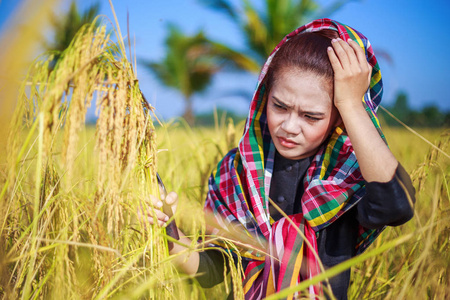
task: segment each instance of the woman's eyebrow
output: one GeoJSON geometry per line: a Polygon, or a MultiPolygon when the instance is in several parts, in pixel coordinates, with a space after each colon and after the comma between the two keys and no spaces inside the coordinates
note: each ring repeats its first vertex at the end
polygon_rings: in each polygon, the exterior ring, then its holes
{"type": "MultiPolygon", "coordinates": [[[[301,112],[309,115],[318,116],[324,116],[325,114],[326,113],[315,111],[305,111],[301,110],[301,112]]],[[[277,102],[275,103],[283,107],[288,108],[292,108],[292,106],[288,105],[279,99],[275,96],[272,96],[272,98],[277,102]]]]}
{"type": "Polygon", "coordinates": [[[283,102],[275,96],[272,96],[272,97],[277,103],[279,105],[286,108],[292,108],[292,107],[283,102]]]}

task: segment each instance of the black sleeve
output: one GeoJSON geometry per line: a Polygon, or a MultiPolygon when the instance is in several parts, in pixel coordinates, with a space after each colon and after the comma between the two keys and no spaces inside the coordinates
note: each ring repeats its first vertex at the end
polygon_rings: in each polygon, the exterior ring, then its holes
{"type": "Polygon", "coordinates": [[[209,249],[199,253],[199,266],[197,271],[196,278],[200,285],[204,288],[209,288],[220,283],[224,281],[224,266],[226,262],[225,256],[220,250],[209,249]]]}
{"type": "MultiPolygon", "coordinates": [[[[225,271],[227,275],[230,269],[228,264],[229,256],[225,255],[219,250],[209,249],[199,253],[199,266],[196,274],[196,278],[200,285],[205,288],[209,288],[214,286],[224,281],[225,271]]],[[[241,257],[242,268],[245,270],[250,260],[244,257],[241,257]]],[[[237,255],[235,253],[231,253],[233,260],[234,265],[237,265],[238,261],[237,255]]]]}
{"type": "Polygon", "coordinates": [[[366,194],[357,205],[357,218],[360,224],[366,228],[375,229],[380,228],[387,225],[392,226],[397,226],[406,222],[412,218],[414,213],[413,208],[415,201],[415,191],[408,174],[399,163],[393,178],[387,183],[371,182],[366,183],[366,194]]]}

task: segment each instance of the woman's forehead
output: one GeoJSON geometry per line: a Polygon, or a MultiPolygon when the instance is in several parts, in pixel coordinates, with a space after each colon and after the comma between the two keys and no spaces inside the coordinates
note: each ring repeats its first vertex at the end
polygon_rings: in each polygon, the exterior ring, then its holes
{"type": "Polygon", "coordinates": [[[269,96],[278,101],[290,107],[293,106],[297,107],[301,106],[303,111],[305,109],[311,110],[326,109],[330,107],[332,103],[332,89],[326,79],[310,72],[286,71],[276,77],[277,79],[271,89],[269,96]]]}

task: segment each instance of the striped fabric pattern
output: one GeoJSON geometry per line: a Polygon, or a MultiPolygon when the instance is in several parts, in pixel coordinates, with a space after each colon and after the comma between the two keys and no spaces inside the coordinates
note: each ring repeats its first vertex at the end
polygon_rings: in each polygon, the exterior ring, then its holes
{"type": "MultiPolygon", "coordinates": [[[[319,273],[318,263],[314,253],[317,253],[316,233],[332,223],[357,203],[365,195],[365,184],[351,143],[343,128],[337,127],[319,149],[307,171],[304,181],[304,193],[301,201],[302,213],[289,216],[291,222],[285,218],[273,223],[269,213],[269,192],[274,162],[275,148],[268,129],[265,108],[267,99],[264,79],[271,61],[278,49],[292,37],[300,33],[327,29],[336,30],[343,41],[352,37],[365,51],[368,62],[373,67],[370,87],[362,100],[367,112],[383,138],[376,113],[383,91],[380,70],[369,41],[362,34],[347,26],[329,19],[319,19],[302,26],[286,36],[276,47],[263,67],[258,80],[258,84],[252,100],[243,135],[237,148],[230,151],[218,165],[209,180],[209,189],[204,209],[215,214],[219,223],[223,225],[236,224],[258,239],[270,242],[270,256],[263,256],[255,251],[241,251],[241,255],[252,259],[245,271],[243,282],[246,299],[260,299],[268,295],[294,285],[319,273]],[[303,240],[304,235],[309,243],[303,240]]],[[[356,252],[361,253],[368,247],[382,230],[370,230],[360,226],[356,252]]],[[[311,286],[308,292],[312,295],[321,295],[321,286],[311,286]]]]}

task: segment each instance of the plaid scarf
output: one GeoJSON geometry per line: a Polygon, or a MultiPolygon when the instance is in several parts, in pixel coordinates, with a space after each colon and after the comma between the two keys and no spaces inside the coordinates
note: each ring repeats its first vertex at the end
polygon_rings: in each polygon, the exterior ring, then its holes
{"type": "MultiPolygon", "coordinates": [[[[243,227],[247,233],[269,242],[269,251],[271,255],[263,256],[255,251],[241,251],[241,255],[251,259],[246,269],[243,283],[246,299],[260,299],[318,274],[316,232],[328,226],[356,204],[365,195],[365,184],[351,143],[343,128],[337,127],[315,155],[304,179],[304,193],[301,199],[302,213],[289,216],[291,222],[285,218],[273,223],[269,213],[269,192],[274,162],[275,148],[269,133],[265,109],[267,99],[264,79],[273,55],[292,37],[303,32],[312,32],[324,29],[336,30],[342,40],[353,39],[365,50],[367,60],[373,68],[370,86],[362,100],[365,107],[379,133],[383,137],[376,114],[376,109],[382,98],[382,82],[379,67],[369,42],[362,34],[347,26],[329,19],[319,19],[305,25],[288,34],[275,48],[264,66],[258,80],[258,84],[252,100],[244,132],[237,148],[230,151],[218,165],[209,180],[209,190],[205,204],[205,210],[214,213],[221,225],[237,224],[243,227]],[[304,242],[296,227],[300,229],[309,243],[304,242]]],[[[370,230],[360,226],[356,249],[357,255],[365,250],[382,230],[370,230]]],[[[310,295],[320,295],[322,292],[320,284],[309,288],[310,295]]]]}

